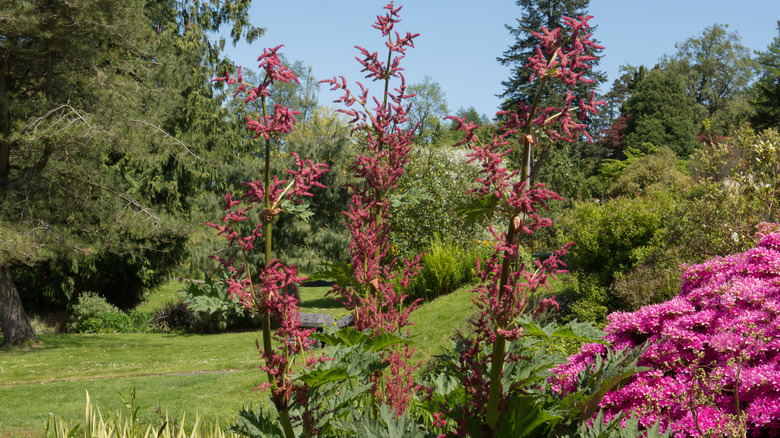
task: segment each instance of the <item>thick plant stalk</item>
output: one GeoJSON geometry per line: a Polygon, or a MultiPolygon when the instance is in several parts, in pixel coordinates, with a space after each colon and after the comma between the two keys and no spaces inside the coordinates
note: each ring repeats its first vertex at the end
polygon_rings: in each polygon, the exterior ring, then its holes
{"type": "Polygon", "coordinates": [[[294,168],[285,170],[291,175],[290,181],[271,179],[271,141],[281,134],[290,133],[296,122],[294,116],[301,113],[276,103],[273,115],[269,115],[266,102],[270,86],[276,82],[299,82],[293,71],[282,65],[277,53],[281,46],[270,49],[266,49],[258,59],[261,68],[267,71],[263,82],[250,90],[243,80],[240,66],[236,78],[228,75],[213,80],[239,86],[233,97],[244,92],[247,96],[245,102],[261,99],[261,115],[257,120],[247,117],[246,127],[255,133],[254,138],[265,137],[264,150],[264,171],[261,179],[242,183],[247,189],[239,201],[227,193],[222,224],[207,223],[229,240],[230,247],[239,246],[244,255],[244,269],[235,269],[232,256],[226,258],[216,257],[231,273],[227,280],[231,299],[237,295],[241,304],[259,315],[262,320],[262,343],[257,339],[256,344],[264,360],[259,367],[267,373],[267,382],[258,386],[271,390],[271,400],[277,409],[279,422],[286,438],[295,438],[289,410],[295,402],[290,395],[301,386],[290,380],[291,368],[295,355],[301,354],[307,367],[325,358],[307,357],[303,352],[312,343],[307,341],[313,330],[301,327],[296,299],[287,294],[288,288],[303,281],[294,266],[287,266],[272,257],[273,218],[282,211],[282,202],[301,203],[303,197],[313,196],[310,190],[314,186],[324,188],[318,181],[323,174],[329,170],[327,165],[300,158],[294,151],[290,153],[295,160],[294,168]],[[265,239],[264,265],[253,280],[245,252],[254,250],[262,235],[265,239]],[[236,224],[249,220],[248,211],[262,205],[259,215],[261,222],[247,234],[235,228],[236,224]],[[271,318],[278,318],[279,328],[271,332],[271,318]],[[278,341],[278,352],[274,351],[273,337],[278,341]],[[288,343],[291,338],[299,341],[292,345],[288,343]]]}
{"type": "MultiPolygon", "coordinates": [[[[506,350],[506,339],[497,330],[505,328],[496,326],[496,340],[493,346],[493,355],[491,364],[490,387],[486,418],[490,436],[495,432],[499,415],[498,405],[502,395],[501,378],[504,366],[506,350]]],[[[532,137],[531,131],[532,125],[532,119],[540,100],[544,88],[547,82],[548,77],[546,74],[541,80],[527,119],[525,125],[524,133],[522,137],[523,147],[522,164],[520,178],[528,183],[530,177],[532,137]]],[[[502,264],[501,275],[499,285],[499,294],[505,295],[512,261],[505,252],[502,264]]],[[[511,245],[516,237],[514,222],[514,214],[509,220],[506,242],[511,245]]],[[[496,322],[505,325],[510,321],[496,322]]],[[[553,55],[553,61],[557,53],[553,55]]]]}
{"type": "MultiPolygon", "coordinates": [[[[265,139],[265,146],[264,186],[266,187],[264,201],[265,209],[270,210],[271,206],[270,195],[270,162],[271,146],[270,139],[265,139]]],[[[272,351],[271,326],[271,313],[267,311],[262,314],[263,345],[264,351],[272,351]]],[[[265,255],[264,259],[265,265],[267,268],[271,260],[272,248],[272,217],[266,221],[264,236],[265,240],[265,255]]],[[[262,112],[264,120],[267,114],[266,100],[264,96],[261,98],[262,106],[262,112]]],[[[268,380],[274,389],[277,385],[275,380],[269,371],[268,380]]],[[[263,297],[264,301],[268,297],[263,297]]]]}
{"type": "MultiPolygon", "coordinates": [[[[270,166],[271,144],[270,139],[266,138],[265,143],[264,183],[266,187],[264,201],[265,211],[270,212],[271,208],[270,189],[271,171],[270,166]]],[[[265,242],[265,260],[266,272],[272,259],[272,228],[273,216],[267,214],[264,234],[265,242]]],[[[272,351],[273,348],[271,334],[271,316],[270,311],[266,310],[263,314],[262,318],[263,322],[263,345],[264,351],[272,351]]],[[[292,426],[288,407],[281,408],[277,407],[280,422],[283,428],[286,438],[295,438],[296,436],[292,426]]],[[[269,371],[267,374],[272,391],[284,385],[283,381],[281,386],[269,371]]],[[[267,114],[266,100],[264,96],[261,98],[263,117],[265,118],[267,114]]],[[[269,297],[261,297],[264,301],[269,297]]],[[[280,378],[285,379],[284,374],[280,378]]]]}

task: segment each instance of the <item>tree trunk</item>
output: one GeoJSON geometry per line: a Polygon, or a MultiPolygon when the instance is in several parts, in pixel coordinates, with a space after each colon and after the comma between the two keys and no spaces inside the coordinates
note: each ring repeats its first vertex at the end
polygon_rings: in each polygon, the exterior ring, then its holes
{"type": "Polygon", "coordinates": [[[4,340],[4,345],[12,345],[24,343],[27,340],[38,341],[37,337],[24,310],[17,290],[11,277],[10,268],[6,266],[0,268],[0,325],[2,325],[2,329],[4,340]]]}

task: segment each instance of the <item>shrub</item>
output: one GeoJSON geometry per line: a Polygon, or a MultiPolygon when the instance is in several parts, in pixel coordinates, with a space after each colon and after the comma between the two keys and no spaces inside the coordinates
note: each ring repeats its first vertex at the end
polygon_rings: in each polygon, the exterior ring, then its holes
{"type": "Polygon", "coordinates": [[[671,430],[675,436],[775,436],[780,429],[780,362],[780,315],[777,310],[780,298],[780,234],[776,225],[762,227],[760,243],[746,252],[712,259],[702,264],[689,267],[684,274],[680,294],[669,301],[644,307],[633,313],[615,313],[610,315],[605,338],[609,345],[589,344],[556,370],[557,387],[564,392],[570,391],[578,380],[587,376],[593,365],[615,351],[626,351],[642,346],[638,366],[648,368],[636,374],[606,394],[599,404],[608,419],[631,413],[644,428],[660,422],[661,428],[671,430]]]}
{"type": "Polygon", "coordinates": [[[201,283],[191,282],[178,292],[183,296],[183,301],[187,303],[187,308],[195,314],[194,323],[194,328],[204,330],[222,330],[241,325],[248,325],[251,321],[249,311],[241,304],[237,295],[229,296],[227,283],[221,279],[215,281],[212,277],[206,276],[205,282],[201,283]]]}
{"type": "Polygon", "coordinates": [[[602,287],[609,287],[617,274],[626,273],[630,271],[653,254],[661,231],[669,220],[668,215],[674,210],[675,200],[671,193],[664,191],[657,191],[646,197],[632,198],[621,197],[601,203],[587,202],[578,203],[560,219],[558,229],[560,240],[565,242],[574,241],[575,245],[569,251],[568,259],[571,269],[594,275],[602,287]]]}
{"type": "Polygon", "coordinates": [[[128,313],[129,318],[134,331],[141,332],[146,332],[152,329],[152,325],[153,315],[147,312],[138,309],[134,309],[128,313]]]}
{"type": "Polygon", "coordinates": [[[634,310],[646,305],[659,303],[672,298],[679,292],[681,273],[679,268],[659,266],[652,263],[642,263],[633,270],[627,273],[618,275],[612,286],[611,293],[620,303],[620,308],[634,310]]]}
{"type": "Polygon", "coordinates": [[[581,321],[588,321],[600,324],[604,323],[611,307],[609,294],[607,288],[600,285],[595,276],[587,274],[579,273],[569,277],[565,289],[555,298],[560,302],[561,312],[560,318],[564,321],[570,321],[575,319],[581,321]]]}
{"type": "Polygon", "coordinates": [[[73,308],[73,312],[71,316],[71,321],[68,325],[68,329],[75,332],[86,333],[113,332],[128,332],[133,330],[133,325],[130,317],[122,312],[117,308],[106,301],[106,299],[93,292],[86,292],[79,296],[77,304],[73,308]]]}
{"type": "Polygon", "coordinates": [[[630,195],[637,195],[645,193],[655,187],[679,186],[687,184],[688,180],[677,168],[678,159],[674,152],[668,147],[662,147],[657,152],[636,158],[625,167],[623,171],[609,187],[609,196],[630,195]]]}
{"type": "Polygon", "coordinates": [[[434,235],[422,260],[423,269],[412,281],[409,286],[404,292],[412,299],[422,298],[428,300],[451,292],[465,284],[471,283],[477,280],[476,271],[477,258],[486,259],[492,254],[492,247],[488,241],[481,241],[464,246],[451,242],[446,242],[438,235],[434,235]]]}
{"type": "Polygon", "coordinates": [[[399,183],[399,194],[392,199],[392,215],[389,220],[392,227],[390,238],[390,255],[409,258],[428,250],[428,242],[432,236],[439,235],[442,240],[464,246],[469,244],[477,232],[475,227],[468,224],[466,220],[456,212],[457,207],[466,203],[471,197],[465,193],[471,186],[478,168],[466,163],[465,151],[449,147],[418,149],[413,151],[409,162],[399,183]]]}

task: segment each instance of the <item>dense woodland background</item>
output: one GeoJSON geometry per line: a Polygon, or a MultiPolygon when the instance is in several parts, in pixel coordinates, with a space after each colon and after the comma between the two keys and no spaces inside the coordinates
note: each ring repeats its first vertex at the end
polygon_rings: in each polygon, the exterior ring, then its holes
{"type": "MultiPolygon", "coordinates": [[[[221,54],[226,41],[213,39],[219,29],[230,28],[230,39],[262,42],[263,30],[248,23],[249,0],[230,0],[218,5],[201,1],[113,0],[36,1],[10,0],[0,13],[0,322],[6,342],[34,336],[23,312],[41,314],[69,308],[84,292],[95,292],[122,309],[132,308],[150,290],[172,275],[194,278],[219,275],[219,266],[209,258],[224,246],[203,222],[217,220],[227,192],[241,193],[241,182],[258,178],[263,152],[243,127],[246,116],[258,110],[231,99],[234,91],[210,80],[238,67],[221,54]]],[[[606,101],[597,119],[588,120],[591,136],[571,143],[543,141],[532,158],[532,176],[565,198],[551,207],[554,227],[527,240],[527,253],[543,253],[568,241],[576,241],[568,260],[572,273],[560,318],[600,321],[612,310],[631,310],[676,294],[681,266],[752,247],[757,223],[779,221],[777,207],[780,169],[780,21],[777,35],[764,50],[752,51],[741,45],[739,37],[719,23],[697,31],[652,66],[628,66],[601,99],[606,101]]],[[[482,125],[477,134],[484,139],[501,130],[503,118],[479,114],[472,108],[451,109],[435,77],[410,86],[413,92],[410,127],[416,127],[416,145],[393,209],[392,255],[405,257],[446,243],[448,248],[466,249],[489,242],[488,221],[472,221],[466,211],[474,201],[467,193],[478,169],[465,163],[465,150],[451,147],[460,137],[444,116],[453,114],[482,125]]],[[[275,255],[314,276],[330,263],[346,262],[348,235],[341,212],[348,208],[349,164],[361,139],[351,135],[347,121],[318,98],[323,93],[304,60],[288,60],[301,82],[274,91],[275,100],[300,112],[295,132],[274,146],[278,167],[294,152],[331,166],[307,218],[280,214],[275,255]]],[[[535,49],[531,31],[560,26],[562,16],[587,15],[588,1],[518,0],[518,19],[508,27],[517,41],[496,59],[513,70],[506,82],[502,110],[513,111],[531,99],[525,62],[535,49]]],[[[605,81],[596,64],[591,75],[595,82],[576,91],[584,100],[605,81]]],[[[557,105],[561,87],[552,82],[541,101],[557,105]]],[[[244,69],[244,79],[251,84],[259,79],[244,69]]]]}

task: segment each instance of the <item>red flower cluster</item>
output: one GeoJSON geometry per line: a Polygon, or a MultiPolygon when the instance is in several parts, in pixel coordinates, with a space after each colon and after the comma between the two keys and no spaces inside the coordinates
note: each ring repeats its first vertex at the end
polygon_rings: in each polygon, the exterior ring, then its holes
{"type": "MultiPolygon", "coordinates": [[[[604,102],[594,101],[594,92],[587,103],[581,99],[579,122],[572,119],[574,96],[569,90],[562,108],[537,108],[537,102],[526,106],[521,103],[518,113],[499,112],[505,121],[500,132],[485,144],[475,135],[477,126],[463,118],[447,117],[457,122],[457,129],[467,133],[461,144],[470,144],[469,162],[477,162],[482,168],[477,182],[481,185],[471,191],[482,197],[495,197],[496,210],[507,223],[506,231],[491,230],[497,242],[493,258],[478,262],[478,273],[483,283],[474,289],[474,301],[481,313],[471,321],[475,337],[460,336],[462,347],[457,367],[461,383],[468,393],[467,417],[483,419],[486,432],[495,430],[499,413],[509,394],[522,388],[502,388],[500,379],[505,363],[522,359],[506,353],[506,344],[523,335],[522,326],[517,323],[517,317],[526,314],[537,316],[549,307],[559,307],[554,297],[541,298],[536,291],[547,284],[548,277],[560,272],[561,258],[567,252],[568,244],[543,262],[537,260],[533,268],[520,260],[519,235],[533,233],[541,227],[551,226],[550,220],[540,216],[539,208],[547,208],[547,201],[562,199],[541,184],[528,188],[528,167],[523,165],[524,171],[509,171],[504,162],[510,151],[509,137],[519,134],[526,158],[530,156],[530,148],[539,141],[531,128],[544,130],[552,140],[563,139],[572,141],[580,135],[586,135],[584,121],[588,113],[595,113],[597,105],[604,102]],[[492,358],[485,354],[486,345],[492,347],[492,358]]],[[[539,80],[539,94],[550,77],[558,77],[567,85],[574,86],[579,82],[593,82],[582,77],[589,61],[597,59],[586,52],[588,48],[601,49],[589,39],[587,17],[576,20],[564,17],[564,24],[571,28],[569,42],[563,41],[561,28],[534,34],[541,42],[527,67],[535,71],[530,80],[539,80]]],[[[465,432],[466,423],[463,418],[453,418],[460,432],[465,432]]],[[[449,407],[441,407],[445,413],[454,414],[449,407]]]]}
{"type": "MultiPolygon", "coordinates": [[[[350,168],[361,183],[352,185],[353,197],[347,216],[349,229],[352,237],[349,247],[357,288],[336,286],[333,292],[340,296],[346,308],[354,311],[357,329],[396,332],[409,325],[409,314],[419,306],[419,302],[404,303],[406,295],[395,291],[393,279],[400,275],[400,289],[405,289],[412,277],[419,272],[421,255],[406,263],[400,274],[395,272],[396,260],[387,261],[388,237],[389,196],[402,175],[410,153],[414,129],[407,130],[400,129],[407,121],[408,106],[403,101],[409,97],[400,64],[407,48],[414,47],[413,40],[418,34],[407,33],[402,37],[397,31],[394,38],[390,37],[395,25],[401,21],[398,15],[401,7],[395,8],[391,1],[385,8],[387,14],[378,16],[373,27],[381,31],[383,37],[389,37],[386,45],[388,50],[387,61],[381,61],[377,53],[358,47],[361,55],[358,59],[367,78],[385,82],[385,94],[380,98],[373,98],[373,108],[369,108],[368,88],[358,82],[360,92],[357,96],[351,91],[343,77],[322,81],[330,85],[333,91],[343,90],[344,94],[336,102],[345,105],[339,111],[351,117],[356,130],[365,134],[364,150],[356,157],[350,168]],[[390,90],[389,82],[394,79],[400,82],[397,88],[390,90]]],[[[408,347],[389,354],[390,374],[387,378],[385,390],[377,383],[375,394],[395,409],[398,414],[403,412],[412,388],[416,385],[412,378],[414,368],[407,363],[414,349],[408,347]]]]}
{"type": "MultiPolygon", "coordinates": [[[[256,343],[264,361],[259,367],[268,373],[268,382],[258,387],[271,389],[271,397],[279,412],[285,431],[293,429],[287,412],[294,390],[302,390],[290,381],[291,366],[296,356],[304,355],[303,363],[306,367],[327,359],[321,356],[305,358],[305,351],[312,343],[309,337],[313,330],[301,328],[297,300],[291,291],[306,278],[298,277],[295,266],[286,266],[270,256],[270,232],[274,217],[282,211],[284,201],[300,203],[302,197],[312,197],[310,190],[313,186],[324,187],[318,180],[329,169],[325,164],[304,160],[292,152],[296,168],[287,170],[291,177],[290,181],[270,177],[270,166],[267,160],[264,179],[243,183],[247,190],[238,201],[228,194],[226,198],[225,214],[220,224],[207,223],[228,240],[229,249],[236,248],[245,253],[253,249],[255,240],[266,237],[265,265],[253,275],[246,260],[236,268],[232,254],[223,258],[216,257],[229,271],[228,288],[231,298],[237,296],[245,307],[264,317],[263,343],[256,343]],[[239,224],[250,220],[247,213],[260,204],[259,222],[243,236],[239,224]],[[273,318],[278,326],[274,333],[278,348],[273,348],[270,331],[270,323],[273,318]]],[[[247,116],[247,128],[255,132],[255,138],[262,136],[265,140],[265,154],[270,155],[272,138],[292,131],[297,112],[277,104],[272,115],[265,114],[265,100],[269,95],[269,87],[276,82],[298,81],[293,72],[282,64],[276,53],[282,46],[266,49],[258,59],[260,68],[266,73],[261,84],[250,89],[244,81],[239,67],[236,79],[227,74],[214,80],[230,84],[241,83],[235,95],[247,92],[246,102],[261,98],[263,113],[255,120],[247,116]]]]}

